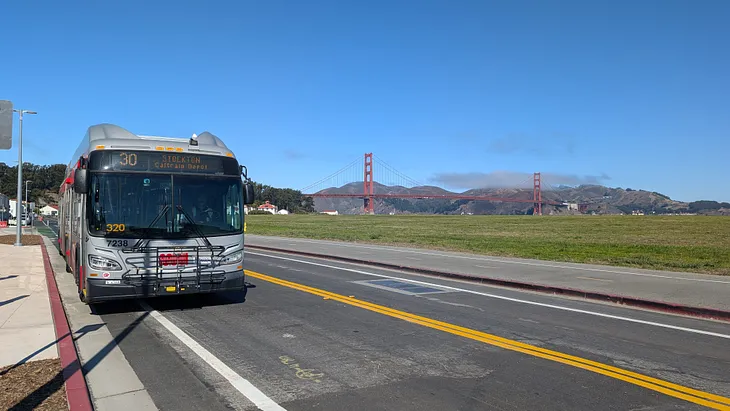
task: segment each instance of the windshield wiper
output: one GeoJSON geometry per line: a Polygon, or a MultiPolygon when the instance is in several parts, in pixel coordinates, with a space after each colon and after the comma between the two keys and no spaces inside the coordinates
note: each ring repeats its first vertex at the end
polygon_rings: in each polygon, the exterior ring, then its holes
{"type": "Polygon", "coordinates": [[[181,205],[177,205],[177,209],[181,212],[190,223],[192,228],[197,235],[204,240],[207,246],[211,248],[213,247],[208,239],[203,233],[198,224],[194,222],[194,221],[181,205]]]}
{"type": "Polygon", "coordinates": [[[152,228],[163,215],[167,216],[167,211],[169,211],[170,207],[169,205],[165,205],[161,211],[157,215],[153,220],[147,227],[143,229],[143,234],[141,238],[131,247],[131,250],[137,250],[145,240],[146,238],[150,237],[151,228],[152,228]]]}

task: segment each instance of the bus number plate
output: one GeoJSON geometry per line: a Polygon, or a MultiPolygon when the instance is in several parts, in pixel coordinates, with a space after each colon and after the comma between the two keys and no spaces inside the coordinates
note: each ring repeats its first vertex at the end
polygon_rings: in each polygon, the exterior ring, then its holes
{"type": "Polygon", "coordinates": [[[129,245],[129,240],[107,240],[107,246],[110,247],[128,247],[129,245]]]}

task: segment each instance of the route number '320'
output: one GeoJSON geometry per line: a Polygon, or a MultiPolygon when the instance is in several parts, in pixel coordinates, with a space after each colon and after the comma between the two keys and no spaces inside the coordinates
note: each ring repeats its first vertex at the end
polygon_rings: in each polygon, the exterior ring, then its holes
{"type": "Polygon", "coordinates": [[[125,224],[106,224],[106,231],[109,232],[123,232],[127,229],[126,228],[125,224]]]}

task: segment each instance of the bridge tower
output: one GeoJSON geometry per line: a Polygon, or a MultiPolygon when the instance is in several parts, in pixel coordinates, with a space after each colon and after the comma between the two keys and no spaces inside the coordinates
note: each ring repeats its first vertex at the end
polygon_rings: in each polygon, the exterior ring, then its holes
{"type": "Polygon", "coordinates": [[[373,197],[374,191],[373,168],[373,157],[372,153],[366,153],[364,157],[364,212],[367,214],[374,214],[374,206],[373,197]]]}
{"type": "Polygon", "coordinates": [[[534,202],[533,215],[542,215],[542,207],[541,184],[541,173],[537,172],[533,174],[533,200],[534,202]]]}

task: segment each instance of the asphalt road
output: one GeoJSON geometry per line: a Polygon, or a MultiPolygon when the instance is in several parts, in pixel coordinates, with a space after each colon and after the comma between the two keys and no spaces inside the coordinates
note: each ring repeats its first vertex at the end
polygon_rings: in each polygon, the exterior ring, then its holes
{"type": "Polygon", "coordinates": [[[730,278],[703,274],[637,269],[633,268],[496,257],[473,254],[333,241],[251,235],[246,235],[246,244],[335,256],[462,274],[470,276],[506,280],[638,298],[670,303],[730,311],[730,278]]]}
{"type": "Polygon", "coordinates": [[[156,404],[162,410],[212,410],[251,409],[290,410],[421,410],[426,409],[483,410],[676,410],[707,409],[700,402],[729,401],[708,394],[730,397],[730,324],[676,316],[398,272],[265,252],[247,252],[245,264],[251,286],[246,293],[219,296],[154,299],[103,304],[96,309],[156,404]],[[669,388],[661,381],[679,384],[669,388]]]}

